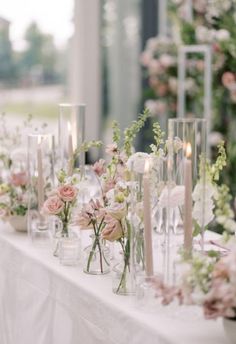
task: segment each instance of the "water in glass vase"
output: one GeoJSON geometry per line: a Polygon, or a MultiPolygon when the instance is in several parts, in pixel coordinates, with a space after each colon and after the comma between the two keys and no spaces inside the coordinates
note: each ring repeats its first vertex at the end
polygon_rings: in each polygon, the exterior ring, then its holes
{"type": "Polygon", "coordinates": [[[106,274],[110,272],[110,252],[109,247],[105,245],[105,241],[99,236],[91,235],[92,240],[92,244],[84,249],[84,267],[83,271],[86,273],[96,275],[101,275],[106,274]]]}

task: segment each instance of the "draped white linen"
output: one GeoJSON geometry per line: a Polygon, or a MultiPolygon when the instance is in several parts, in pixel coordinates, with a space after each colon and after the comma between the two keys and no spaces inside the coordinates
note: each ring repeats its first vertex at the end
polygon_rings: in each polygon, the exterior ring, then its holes
{"type": "Polygon", "coordinates": [[[227,344],[221,321],[206,321],[201,316],[193,320],[187,316],[171,316],[167,309],[157,305],[157,309],[152,313],[145,313],[136,307],[133,298],[114,295],[111,290],[111,279],[109,275],[103,276],[93,276],[84,274],[81,267],[68,267],[60,266],[57,258],[53,257],[49,248],[34,248],[25,234],[13,232],[7,225],[0,224],[0,344],[128,344],[191,344],[227,344]]]}

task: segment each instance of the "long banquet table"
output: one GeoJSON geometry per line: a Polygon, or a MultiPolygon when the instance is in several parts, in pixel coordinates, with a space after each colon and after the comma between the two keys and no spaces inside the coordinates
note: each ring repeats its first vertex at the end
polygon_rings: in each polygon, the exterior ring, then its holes
{"type": "Polygon", "coordinates": [[[172,314],[168,308],[158,305],[154,311],[150,312],[140,310],[132,297],[114,295],[111,290],[111,279],[109,275],[101,276],[92,276],[83,273],[81,265],[74,267],[61,266],[48,248],[33,247],[26,234],[13,231],[8,225],[0,224],[0,344],[131,344],[227,344],[221,320],[213,321],[205,321],[201,315],[191,317],[188,311],[185,316],[182,309],[178,315],[177,308],[172,314]]]}

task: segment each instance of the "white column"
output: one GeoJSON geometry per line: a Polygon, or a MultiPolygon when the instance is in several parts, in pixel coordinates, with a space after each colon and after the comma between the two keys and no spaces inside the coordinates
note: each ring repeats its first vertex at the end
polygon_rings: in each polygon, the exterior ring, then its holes
{"type": "Polygon", "coordinates": [[[74,0],[74,35],[72,39],[72,51],[70,71],[70,97],[72,102],[86,104],[85,137],[86,140],[97,139],[100,137],[100,126],[101,104],[101,70],[100,47],[100,20],[101,0],[74,0]]]}

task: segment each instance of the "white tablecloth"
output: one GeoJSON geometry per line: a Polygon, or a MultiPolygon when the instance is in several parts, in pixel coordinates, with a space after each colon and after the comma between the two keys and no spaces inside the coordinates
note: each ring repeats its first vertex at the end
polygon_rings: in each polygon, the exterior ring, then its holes
{"type": "Polygon", "coordinates": [[[84,274],[80,265],[76,267],[66,267],[60,265],[57,258],[53,257],[48,248],[35,248],[28,240],[26,234],[16,233],[6,226],[0,225],[0,344],[138,344],[223,344],[227,343],[221,321],[205,321],[202,316],[191,316],[191,312],[184,313],[182,309],[177,317],[177,308],[171,313],[169,309],[158,305],[154,313],[148,313],[140,310],[132,297],[114,295],[111,290],[111,279],[109,275],[103,276],[93,276],[84,274]]]}

